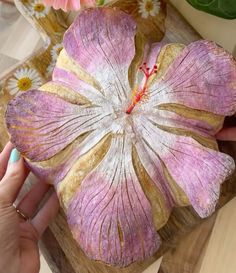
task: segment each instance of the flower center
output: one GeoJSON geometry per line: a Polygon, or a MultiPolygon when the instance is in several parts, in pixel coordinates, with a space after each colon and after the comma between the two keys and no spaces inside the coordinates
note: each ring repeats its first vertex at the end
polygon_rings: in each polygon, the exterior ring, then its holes
{"type": "Polygon", "coordinates": [[[131,114],[132,111],[136,105],[147,93],[147,84],[149,79],[152,75],[157,73],[157,65],[154,65],[153,69],[151,71],[149,67],[148,68],[145,62],[140,68],[140,70],[144,73],[145,77],[145,81],[143,86],[139,92],[137,87],[132,92],[133,96],[132,101],[130,105],[126,111],[127,114],[131,114]]]}
{"type": "Polygon", "coordinates": [[[26,77],[19,79],[17,83],[18,89],[21,91],[25,91],[29,90],[32,86],[32,81],[29,77],[26,77]]]}
{"type": "Polygon", "coordinates": [[[146,11],[149,12],[153,10],[154,6],[153,2],[151,1],[147,1],[145,7],[146,11]]]}
{"type": "Polygon", "coordinates": [[[34,6],[34,10],[37,12],[43,12],[45,8],[46,7],[42,4],[39,3],[34,6]]]}

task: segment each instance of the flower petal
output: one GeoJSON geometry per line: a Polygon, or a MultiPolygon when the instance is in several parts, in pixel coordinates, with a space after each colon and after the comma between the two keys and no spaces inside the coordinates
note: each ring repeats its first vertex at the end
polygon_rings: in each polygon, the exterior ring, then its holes
{"type": "MultiPolygon", "coordinates": [[[[193,109],[185,106],[181,104],[171,103],[165,103],[157,106],[158,108],[154,107],[157,103],[155,101],[153,106],[150,101],[144,101],[140,104],[141,110],[147,113],[155,119],[158,117],[158,124],[165,126],[171,127],[175,127],[177,129],[184,129],[196,133],[205,137],[212,138],[212,141],[217,132],[222,128],[224,120],[224,116],[211,113],[206,111],[193,109]]],[[[160,82],[164,77],[166,73],[171,66],[175,60],[181,53],[185,46],[181,44],[168,44],[164,46],[159,44],[161,48],[160,52],[157,50],[152,50],[159,47],[155,45],[153,49],[143,57],[148,67],[152,67],[156,64],[158,68],[158,73],[149,80],[149,86],[152,86],[153,83],[160,82]]],[[[150,89],[147,93],[148,98],[150,98],[150,89]]]]}
{"type": "Polygon", "coordinates": [[[132,18],[123,12],[112,9],[104,8],[100,8],[98,9],[88,10],[81,13],[69,29],[65,34],[63,43],[66,51],[71,58],[83,69],[97,80],[98,80],[103,88],[103,91],[109,99],[113,96],[116,96],[116,102],[120,103],[125,101],[130,93],[130,89],[128,79],[128,69],[135,53],[134,38],[136,30],[136,26],[132,18]]]}
{"type": "MultiPolygon", "coordinates": [[[[39,178],[43,181],[47,181],[48,183],[53,184],[56,188],[60,181],[60,186],[66,176],[74,165],[86,154],[99,143],[102,143],[105,138],[109,135],[109,129],[105,128],[106,129],[98,129],[94,131],[84,138],[78,139],[69,145],[63,150],[56,155],[49,159],[41,162],[33,162],[26,159],[26,162],[32,172],[39,178]]],[[[65,207],[68,204],[64,204],[65,207]]]]}
{"type": "Polygon", "coordinates": [[[76,10],[80,9],[80,0],[44,0],[42,1],[46,4],[45,5],[51,6],[55,9],[61,9],[66,12],[66,11],[75,10],[76,10]]]}
{"type": "Polygon", "coordinates": [[[98,104],[99,102],[104,103],[105,103],[106,99],[101,93],[92,86],[81,80],[73,73],[64,69],[57,67],[55,67],[52,77],[53,81],[56,82],[61,85],[65,85],[71,88],[86,98],[92,103],[94,104],[98,104]]]}
{"type": "Polygon", "coordinates": [[[108,122],[110,113],[110,109],[104,107],[72,104],[50,93],[34,90],[32,90],[21,95],[13,99],[8,106],[6,116],[6,122],[12,141],[23,155],[29,159],[35,161],[40,161],[45,160],[55,155],[80,136],[90,132],[96,129],[100,126],[104,126],[103,122],[108,122]]]}
{"type": "Polygon", "coordinates": [[[151,109],[165,103],[180,104],[195,109],[211,112],[220,115],[232,115],[236,110],[236,64],[232,56],[212,42],[204,41],[198,41],[191,44],[184,49],[170,66],[165,75],[151,86],[149,92],[150,99],[145,108],[151,109]]]}
{"type": "Polygon", "coordinates": [[[194,208],[201,217],[206,217],[213,213],[219,197],[220,191],[220,184],[224,182],[227,177],[234,171],[234,160],[228,155],[215,151],[203,146],[193,139],[191,137],[178,135],[160,129],[156,123],[143,116],[135,118],[135,131],[138,134],[150,157],[153,158],[152,154],[154,154],[158,160],[157,163],[161,160],[166,167],[169,173],[174,180],[182,189],[185,192],[194,208]]]}
{"type": "Polygon", "coordinates": [[[130,138],[122,136],[118,136],[113,138],[110,148],[102,161],[94,171],[89,174],[83,181],[79,190],[72,200],[67,212],[68,222],[75,237],[84,251],[90,258],[118,266],[126,266],[132,262],[143,260],[144,258],[152,256],[158,248],[160,244],[160,240],[153,223],[151,207],[140,185],[132,163],[131,152],[132,146],[130,138]]]}

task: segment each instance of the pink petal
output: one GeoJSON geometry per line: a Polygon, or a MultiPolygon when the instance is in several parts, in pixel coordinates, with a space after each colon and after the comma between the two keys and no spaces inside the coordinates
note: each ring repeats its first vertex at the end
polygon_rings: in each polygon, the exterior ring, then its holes
{"type": "Polygon", "coordinates": [[[107,117],[109,120],[109,110],[96,106],[91,107],[87,106],[72,104],[56,96],[49,93],[35,90],[32,90],[14,98],[8,105],[6,116],[6,121],[9,132],[11,136],[11,141],[14,143],[21,153],[29,159],[35,161],[40,161],[45,160],[55,155],[66,147],[82,134],[95,130],[99,125],[98,121],[101,123],[104,118],[104,122],[108,122],[107,117]]]}
{"type": "Polygon", "coordinates": [[[99,101],[103,103],[107,102],[106,98],[104,97],[102,93],[90,85],[81,80],[74,74],[61,68],[55,67],[52,77],[53,81],[56,82],[61,85],[67,86],[81,95],[88,99],[91,103],[95,104],[99,101]]]}
{"type": "Polygon", "coordinates": [[[65,7],[64,11],[79,10],[81,7],[80,0],[68,0],[67,2],[66,9],[65,7]]]}
{"type": "Polygon", "coordinates": [[[232,57],[232,56],[212,42],[204,41],[197,41],[186,47],[172,64],[162,80],[155,83],[149,90],[150,100],[147,104],[147,108],[151,109],[164,103],[176,103],[185,105],[194,109],[202,110],[225,116],[228,115],[232,115],[236,110],[236,64],[232,57]]]}
{"type": "MultiPolygon", "coordinates": [[[[157,113],[153,113],[153,111],[147,112],[151,120],[157,120],[157,116],[158,118],[158,123],[159,125],[177,129],[183,129],[190,133],[191,132],[192,132],[198,135],[206,137],[206,138],[215,140],[215,136],[216,132],[218,132],[220,128],[214,124],[220,124],[218,125],[223,126],[223,118],[219,118],[219,122],[215,122],[211,123],[212,122],[200,118],[201,114],[199,112],[199,119],[195,118],[186,117],[173,111],[169,111],[163,109],[155,112],[157,113]]],[[[214,118],[212,113],[212,119],[214,118]]],[[[173,109],[174,111],[174,106],[173,109]]]]}
{"type": "Polygon", "coordinates": [[[114,95],[113,101],[116,103],[124,103],[130,95],[130,89],[128,79],[128,69],[135,53],[134,38],[136,30],[136,26],[132,18],[124,12],[117,10],[105,8],[98,8],[100,9],[87,10],[81,13],[69,29],[65,34],[63,43],[66,51],[72,59],[80,65],[86,71],[98,81],[99,81],[107,98],[111,99],[114,95]]]}
{"type": "Polygon", "coordinates": [[[43,1],[47,6],[51,6],[55,9],[61,9],[65,11],[76,10],[80,9],[80,0],[43,0],[43,1]]]}
{"type": "MultiPolygon", "coordinates": [[[[185,192],[194,208],[201,217],[206,217],[213,213],[219,197],[220,191],[220,184],[224,182],[227,177],[234,171],[234,161],[230,156],[213,150],[203,146],[190,137],[173,134],[162,130],[158,128],[158,124],[143,116],[135,118],[135,132],[139,135],[139,139],[144,147],[145,147],[151,161],[155,162],[156,166],[160,171],[160,159],[164,164],[174,180],[183,190],[185,192]]],[[[147,170],[150,174],[150,168],[147,167],[147,170]]]]}
{"type": "Polygon", "coordinates": [[[106,129],[98,129],[94,131],[86,138],[80,143],[74,146],[72,150],[68,152],[65,156],[60,158],[60,162],[56,162],[58,163],[53,165],[48,163],[49,166],[45,168],[45,166],[41,166],[39,162],[33,162],[26,160],[26,162],[32,172],[42,181],[46,181],[51,184],[52,184],[56,187],[58,183],[62,181],[79,158],[85,154],[104,138],[110,131],[106,129]]]}
{"type": "Polygon", "coordinates": [[[160,244],[160,240],[153,223],[151,207],[140,185],[133,166],[131,156],[132,143],[129,137],[118,136],[112,140],[110,148],[105,157],[95,170],[88,175],[83,181],[81,187],[73,198],[67,212],[68,222],[76,239],[79,243],[83,250],[90,258],[119,266],[126,266],[131,263],[142,260],[153,255],[157,250],[160,244]]]}

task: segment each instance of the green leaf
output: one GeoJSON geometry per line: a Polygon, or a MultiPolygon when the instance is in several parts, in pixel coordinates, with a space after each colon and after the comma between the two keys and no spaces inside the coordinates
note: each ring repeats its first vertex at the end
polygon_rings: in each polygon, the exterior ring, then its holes
{"type": "Polygon", "coordinates": [[[105,1],[106,0],[97,0],[97,5],[100,6],[104,5],[105,1]]]}
{"type": "Polygon", "coordinates": [[[235,19],[236,17],[236,0],[187,0],[191,5],[197,9],[201,10],[214,15],[227,19],[235,19]]]}

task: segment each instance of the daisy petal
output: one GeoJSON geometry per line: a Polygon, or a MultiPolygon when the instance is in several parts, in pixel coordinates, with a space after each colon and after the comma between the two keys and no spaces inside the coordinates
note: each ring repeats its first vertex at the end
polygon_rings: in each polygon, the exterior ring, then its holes
{"type": "Polygon", "coordinates": [[[160,244],[160,239],[154,227],[153,223],[151,207],[140,185],[132,163],[131,153],[132,145],[129,137],[117,136],[112,141],[110,148],[102,161],[94,171],[87,175],[81,185],[80,189],[73,197],[67,211],[68,222],[76,239],[80,242],[81,247],[90,258],[119,266],[125,266],[135,261],[139,261],[154,254],[157,250],[160,244]]]}

